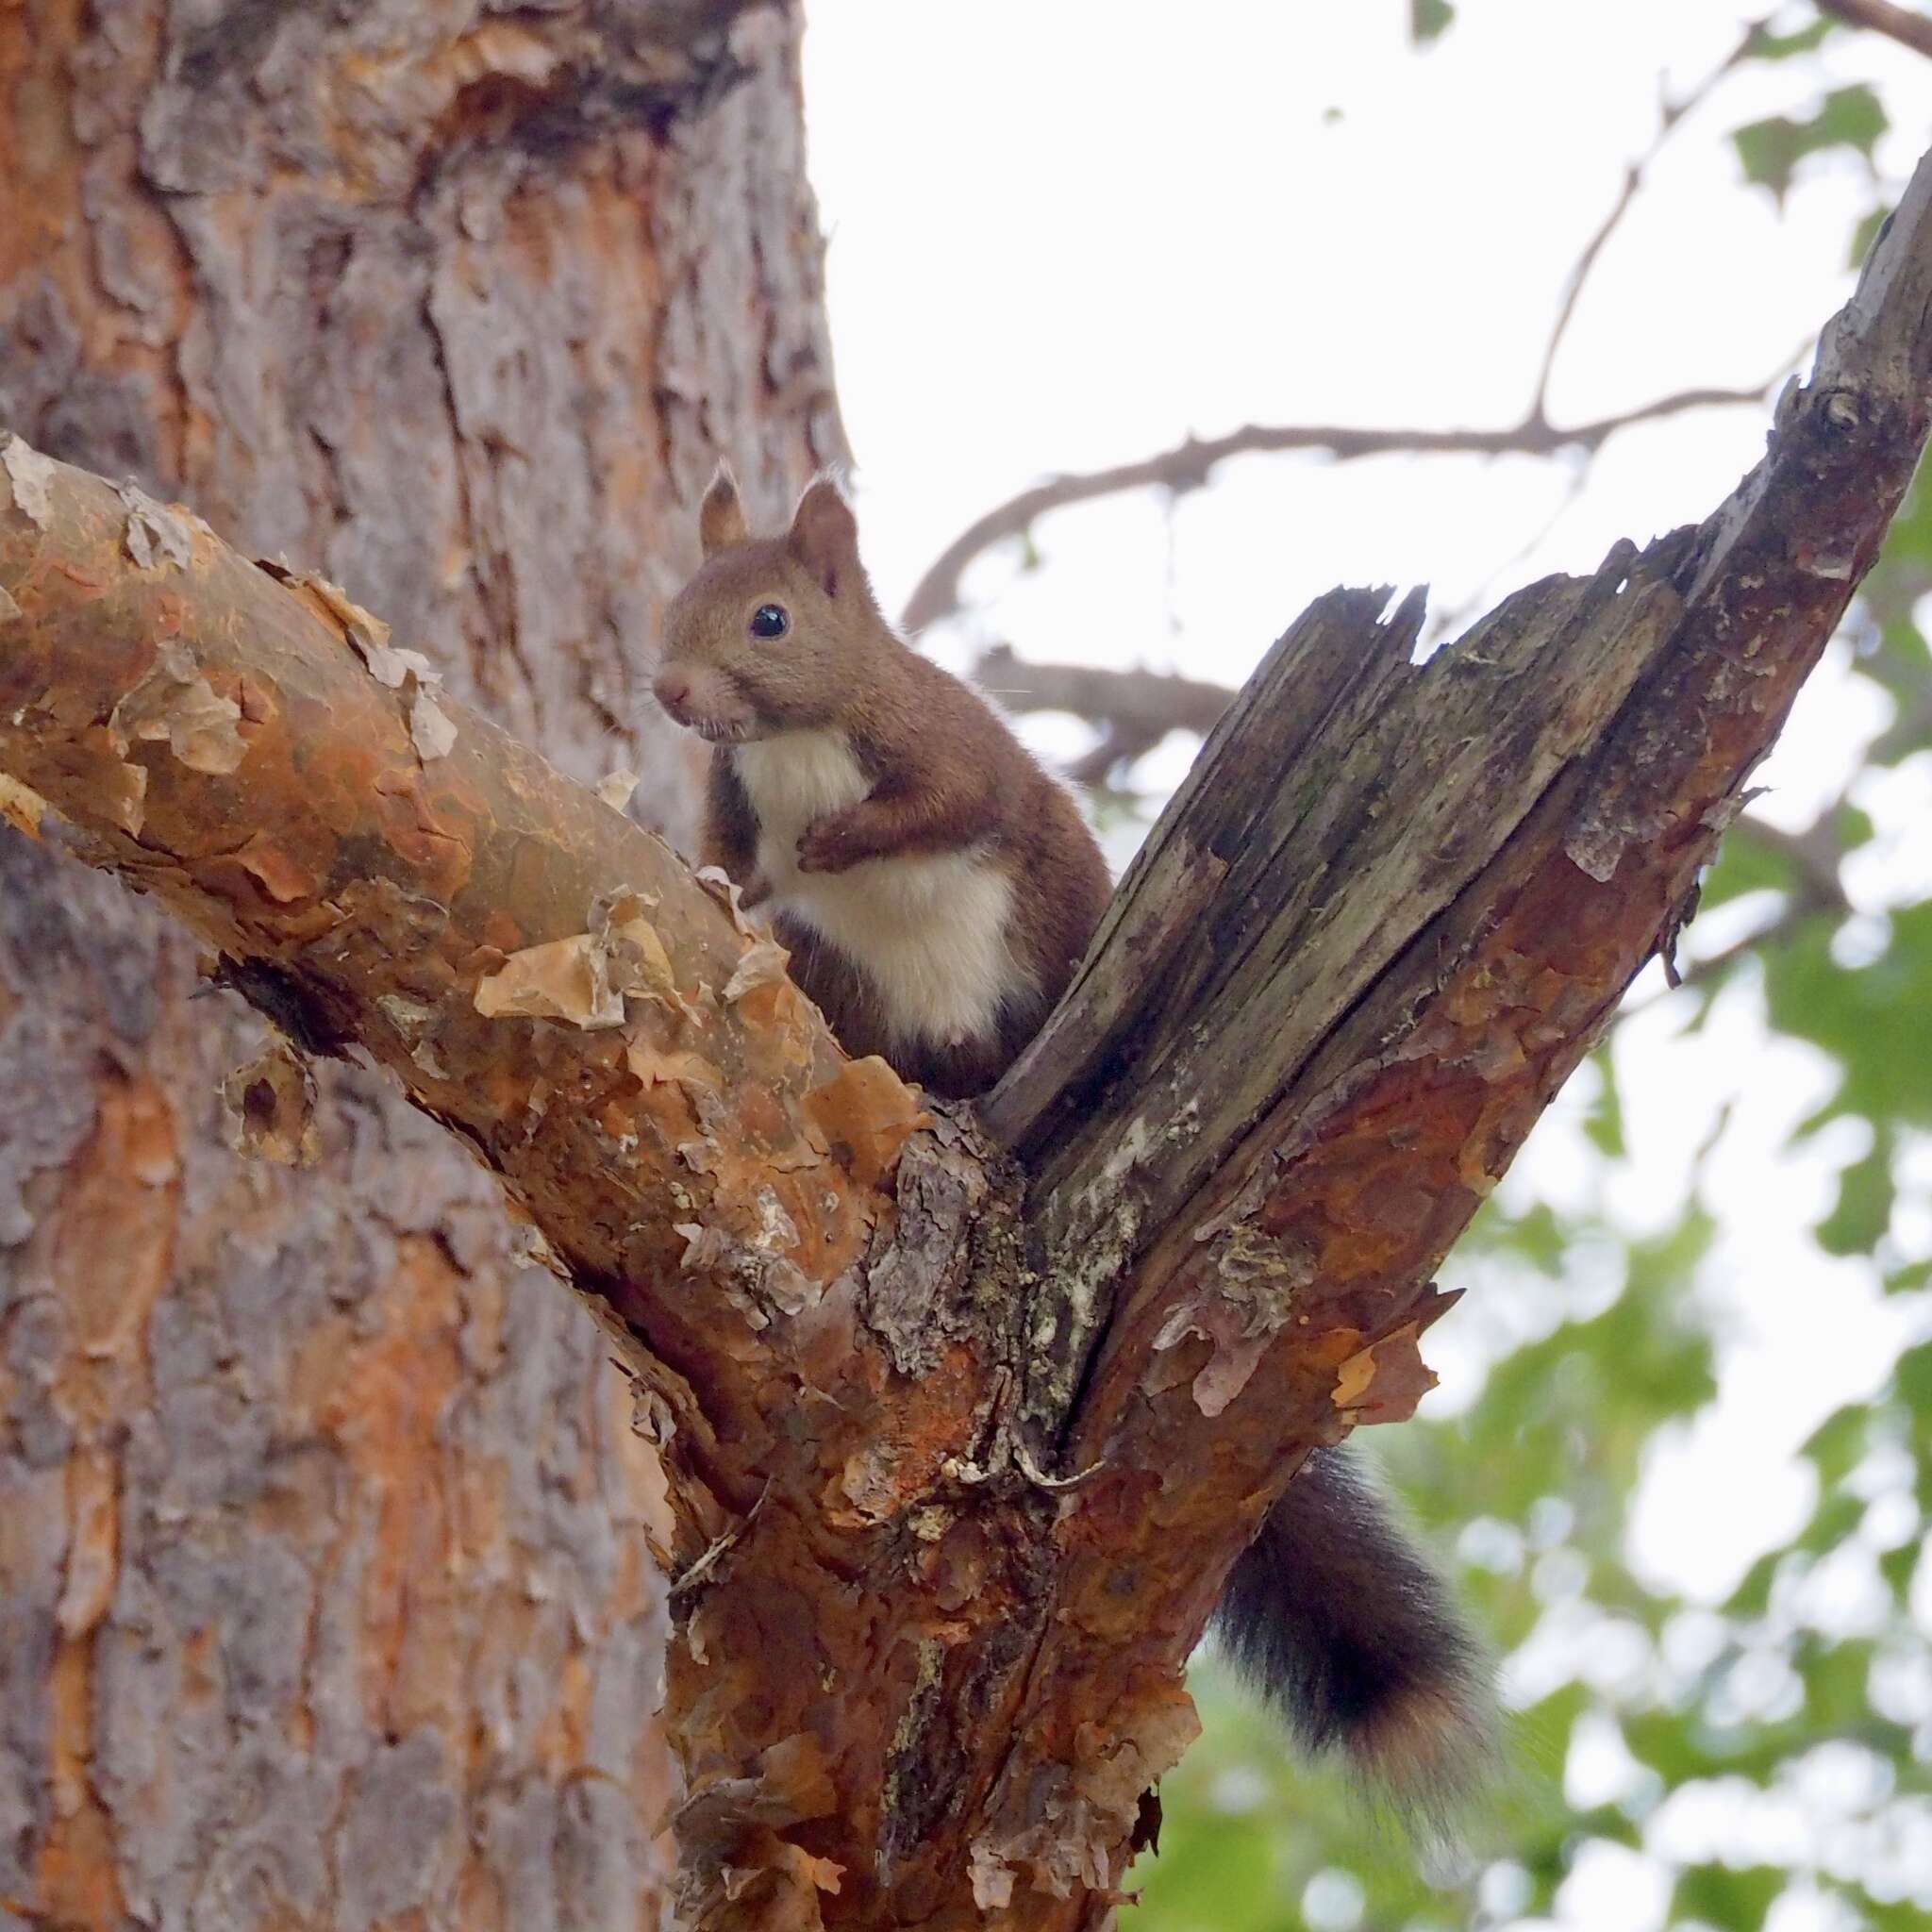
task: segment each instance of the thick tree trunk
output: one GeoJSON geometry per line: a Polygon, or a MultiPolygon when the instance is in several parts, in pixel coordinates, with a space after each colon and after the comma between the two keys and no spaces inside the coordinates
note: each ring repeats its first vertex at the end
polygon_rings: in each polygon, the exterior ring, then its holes
{"type": "MultiPolygon", "coordinates": [[[[661,1480],[593,1323],[513,1251],[495,1182],[372,1074],[324,1069],[316,1167],[295,1174],[235,1158],[218,1082],[263,1048],[262,1024],[228,993],[199,1001],[192,945],[148,908],[0,826],[0,1925],[622,1927],[655,1923],[667,1772],[657,1718],[663,1599],[641,1529],[666,1524],[661,1480]]],[[[841,444],[830,395],[790,11],[697,0],[556,9],[388,0],[356,8],[146,0],[83,8],[37,0],[0,15],[0,419],[53,453],[196,504],[250,550],[325,570],[435,659],[458,690],[580,778],[643,762],[639,812],[678,834],[689,796],[683,758],[637,724],[638,672],[658,606],[691,562],[690,508],[722,448],[768,513],[841,444]]]]}

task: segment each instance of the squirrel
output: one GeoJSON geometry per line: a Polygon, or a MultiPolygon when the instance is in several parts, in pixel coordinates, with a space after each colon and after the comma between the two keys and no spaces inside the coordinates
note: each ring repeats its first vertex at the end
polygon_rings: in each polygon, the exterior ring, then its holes
{"type": "MultiPolygon", "coordinates": [[[[1024,747],[1002,715],[977,691],[913,650],[880,610],[860,560],[855,516],[837,482],[823,476],[806,490],[784,536],[754,539],[730,471],[721,465],[700,508],[701,568],[669,606],[654,693],[666,713],[712,744],[699,855],[738,883],[743,907],[765,905],[792,973],[849,1053],[880,1055],[903,1075],[947,1098],[970,1097],[993,1086],[1062,995],[1112,893],[1106,859],[1068,790],[1024,747]]],[[[1449,1588],[1411,1541],[1358,1462],[1339,1447],[1312,1451],[1230,1573],[1212,1626],[1233,1661],[1312,1751],[1337,1744],[1366,1779],[1397,1800],[1436,1815],[1472,1792],[1491,1755],[1492,1691],[1484,1650],[1461,1621],[1449,1588]]]]}
{"type": "Polygon", "coordinates": [[[1108,867],[1070,792],[1035,761],[983,696],[905,644],[879,612],[859,562],[855,517],[836,483],[823,478],[807,490],[784,539],[752,541],[730,473],[721,470],[700,508],[704,567],[670,606],[655,694],[666,712],[712,743],[700,852],[740,884],[741,906],[770,902],[775,937],[791,952],[791,976],[816,1002],[848,1053],[884,1057],[902,1075],[951,1099],[985,1091],[1014,1058],[1063,991],[1111,893],[1108,867]]]}

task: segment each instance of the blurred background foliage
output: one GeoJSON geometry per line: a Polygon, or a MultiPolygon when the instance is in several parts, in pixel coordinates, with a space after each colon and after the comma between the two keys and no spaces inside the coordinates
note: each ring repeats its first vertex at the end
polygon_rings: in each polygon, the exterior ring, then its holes
{"type": "MultiPolygon", "coordinates": [[[[1463,1852],[1414,1859],[1391,1822],[1368,1816],[1339,1774],[1299,1764],[1208,1655],[1192,1674],[1208,1734],[1165,1786],[1162,1848],[1137,1868],[1141,1924],[1160,1932],[1342,1932],[1558,1923],[1611,1928],[1924,1927],[1932,1917],[1932,831],[1918,807],[1932,760],[1932,491],[1922,478],[1833,650],[1830,702],[1873,720],[1832,803],[1807,830],[1741,822],[1709,876],[1674,991],[1647,974],[1620,1024],[1444,1272],[1483,1311],[1452,1400],[1407,1426],[1363,1437],[1451,1563],[1503,1658],[1512,1733],[1507,1786],[1463,1852]],[[1733,1310],[1754,1284],[1710,1285],[1740,1191],[1712,1184],[1722,1162],[1758,1159],[1763,1124],[1737,1120],[1738,1094],[1717,1093],[1688,1168],[1659,1192],[1625,1135],[1624,1106],[1639,1087],[1697,1080],[1682,1057],[1718,1018],[1750,1056],[1797,1048],[1817,1104],[1776,1131],[1759,1183],[1811,1190],[1807,1276],[1843,1257],[1848,1294],[1890,1298],[1889,1374],[1829,1415],[1802,1444],[1798,1507],[1733,1588],[1674,1573],[1668,1551],[1738,1506],[1753,1462],[1718,1482],[1670,1453],[1726,1403],[1733,1310]],[[1646,1507],[1665,1521],[1661,1561],[1637,1548],[1633,1521],[1646,1507]]],[[[1740,194],[1783,198],[1809,169],[1851,167],[1870,183],[1869,208],[1845,247],[1860,257],[1897,190],[1874,158],[1890,121],[1882,89],[1824,75],[1813,57],[1846,23],[1805,7],[1749,37],[1733,67],[1779,66],[1790,105],[1726,130],[1740,194]]],[[[1457,30],[1457,7],[1412,0],[1413,59],[1457,30]]],[[[1116,822],[1158,809],[1126,774],[1107,801],[1116,822]]],[[[1796,1319],[1827,1326],[1839,1317],[1821,1294],[1796,1319]]]]}

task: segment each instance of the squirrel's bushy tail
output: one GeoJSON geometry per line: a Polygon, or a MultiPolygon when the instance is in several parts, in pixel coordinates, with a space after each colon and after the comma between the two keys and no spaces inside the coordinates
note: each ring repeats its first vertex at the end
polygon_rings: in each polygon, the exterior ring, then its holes
{"type": "Polygon", "coordinates": [[[1230,1574],[1212,1626],[1239,1669],[1277,1707],[1310,1750],[1339,1744],[1359,1774],[1401,1805],[1440,1820],[1471,1798],[1484,1782],[1494,1757],[1492,1670],[1483,1647],[1463,1622],[1448,1586],[1406,1533],[1386,1498],[1352,1457],[1334,1449],[1312,1452],[1230,1574]]]}

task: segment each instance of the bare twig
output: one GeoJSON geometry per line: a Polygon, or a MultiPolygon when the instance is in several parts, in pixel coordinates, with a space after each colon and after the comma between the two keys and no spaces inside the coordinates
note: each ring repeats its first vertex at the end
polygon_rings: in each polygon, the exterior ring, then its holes
{"type": "Polygon", "coordinates": [[[1567,427],[1529,419],[1507,427],[1449,429],[1249,425],[1217,438],[1194,438],[1143,459],[1094,472],[1066,474],[1048,478],[989,510],[960,533],[930,566],[908,598],[901,616],[902,626],[914,632],[951,615],[961,607],[960,581],[967,567],[989,548],[1024,534],[1041,516],[1056,509],[1143,487],[1160,487],[1178,494],[1202,487],[1214,468],[1236,455],[1315,451],[1341,462],[1397,454],[1552,455],[1568,448],[1593,451],[1619,430],[1704,407],[1762,405],[1772,383],[1768,381],[1740,388],[1703,387],[1674,392],[1635,408],[1567,427]]]}
{"type": "Polygon", "coordinates": [[[1851,25],[1878,33],[1932,58],[1932,18],[1887,0],[1814,0],[1820,11],[1851,25]]]}
{"type": "Polygon", "coordinates": [[[1141,667],[1125,669],[1030,661],[1020,658],[1004,643],[983,652],[974,668],[974,679],[1000,697],[1005,709],[1016,712],[1066,711],[1110,726],[1149,730],[1158,735],[1173,729],[1190,729],[1205,735],[1217,723],[1236,693],[1229,686],[1141,667]]]}
{"type": "Polygon", "coordinates": [[[1541,364],[1527,420],[1543,423],[1549,383],[1562,344],[1587,282],[1601,255],[1634,203],[1648,170],[1677,127],[1749,54],[1762,31],[1755,23],[1724,60],[1684,95],[1661,100],[1657,129],[1648,148],[1628,165],[1620,193],[1574,264],[1541,364]]]}
{"type": "MultiPolygon", "coordinates": [[[[1648,149],[1629,165],[1621,192],[1571,270],[1537,375],[1531,403],[1521,423],[1502,429],[1381,429],[1307,425],[1248,425],[1217,439],[1193,439],[1144,459],[1097,472],[1054,476],[991,509],[961,532],[931,565],[906,602],[901,624],[914,633],[959,610],[963,573],[984,551],[1026,532],[1040,516],[1058,508],[1143,487],[1161,487],[1177,495],[1203,486],[1213,468],[1234,455],[1307,450],[1324,453],[1339,462],[1389,454],[1552,455],[1568,448],[1592,453],[1616,430],[1703,407],[1760,403],[1771,384],[1740,389],[1694,389],[1663,396],[1635,409],[1563,429],[1547,419],[1547,391],[1557,358],[1589,276],[1633,202],[1647,170],[1674,129],[1747,55],[1763,29],[1755,24],[1723,62],[1683,96],[1661,103],[1658,128],[1648,149]]],[[[1119,748],[1099,747],[1090,760],[1101,774],[1147,746],[1124,735],[1119,748]]]]}

